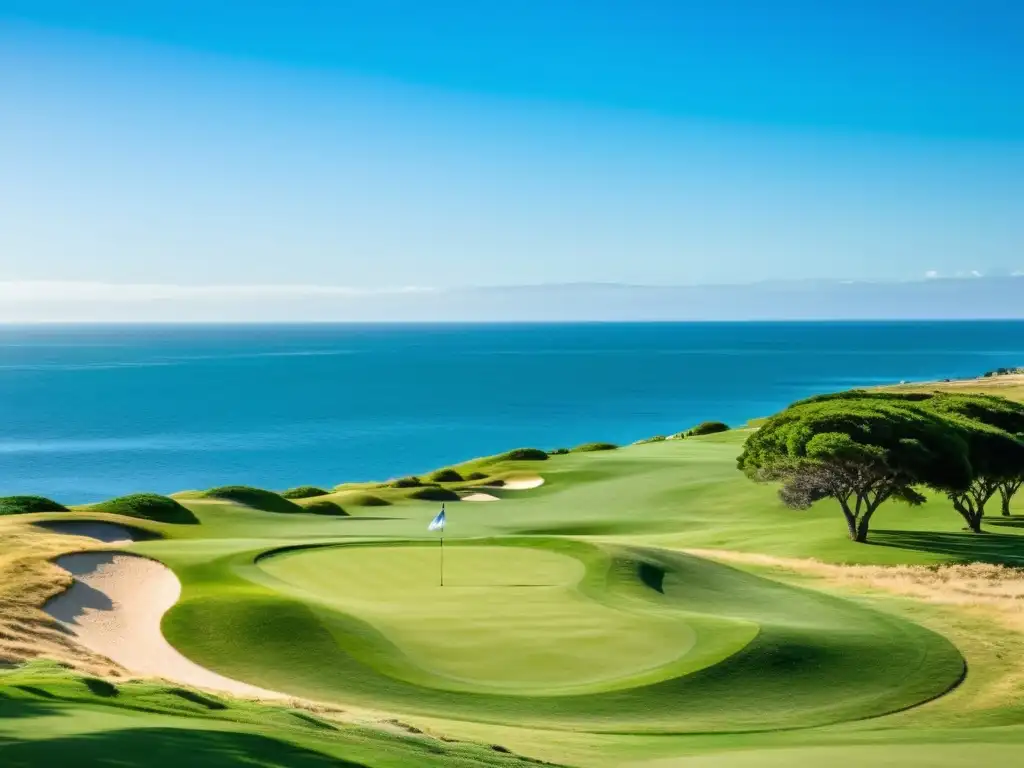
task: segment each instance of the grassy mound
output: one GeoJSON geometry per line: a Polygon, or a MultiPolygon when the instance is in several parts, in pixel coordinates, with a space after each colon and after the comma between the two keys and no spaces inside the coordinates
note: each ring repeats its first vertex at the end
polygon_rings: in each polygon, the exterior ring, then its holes
{"type": "Polygon", "coordinates": [[[508,461],[538,461],[547,460],[549,456],[547,452],[536,448],[518,448],[498,455],[491,458],[491,462],[508,461]]]}
{"type": "Polygon", "coordinates": [[[67,507],[46,497],[26,495],[15,495],[17,496],[0,497],[0,516],[22,514],[50,512],[64,512],[68,511],[67,507]]]}
{"type": "Polygon", "coordinates": [[[729,431],[730,427],[725,423],[718,421],[705,421],[693,427],[685,432],[686,436],[698,436],[712,434],[729,431]]]}
{"type": "Polygon", "coordinates": [[[571,449],[571,452],[576,453],[596,452],[601,451],[615,450],[619,447],[615,444],[606,442],[589,442],[577,446],[571,449]]]}
{"type": "Polygon", "coordinates": [[[200,522],[192,512],[177,501],[167,496],[148,493],[141,493],[111,499],[91,506],[90,510],[164,523],[193,524],[200,522]]]}
{"type": "Polygon", "coordinates": [[[337,503],[328,499],[317,499],[309,503],[303,505],[303,510],[308,513],[323,515],[344,516],[348,516],[348,513],[337,503]]]}
{"type": "Polygon", "coordinates": [[[465,479],[457,470],[450,468],[443,468],[432,473],[428,476],[428,480],[435,483],[446,483],[461,482],[465,479]]]}
{"type": "Polygon", "coordinates": [[[424,483],[419,477],[413,476],[406,476],[408,477],[399,478],[382,483],[379,487],[386,488],[392,488],[401,489],[422,487],[424,483]]]}
{"type": "Polygon", "coordinates": [[[418,500],[433,501],[456,501],[460,498],[455,491],[437,486],[426,486],[415,489],[408,494],[407,498],[418,500]]]}
{"type": "Polygon", "coordinates": [[[302,507],[274,492],[262,489],[246,486],[225,486],[204,491],[202,497],[221,500],[263,511],[279,513],[294,513],[302,511],[302,507]]]}
{"type": "Polygon", "coordinates": [[[340,501],[345,507],[378,507],[389,506],[391,502],[374,494],[361,491],[344,491],[336,494],[340,501]]]}
{"type": "Polygon", "coordinates": [[[288,489],[279,494],[286,499],[302,499],[328,495],[328,491],[318,487],[312,486],[299,486],[297,487],[288,489]]]}

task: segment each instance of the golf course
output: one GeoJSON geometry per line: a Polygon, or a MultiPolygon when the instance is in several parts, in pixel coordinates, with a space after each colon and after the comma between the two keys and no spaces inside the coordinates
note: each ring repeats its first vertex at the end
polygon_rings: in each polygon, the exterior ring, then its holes
{"type": "Polygon", "coordinates": [[[408,478],[275,492],[243,486],[136,496],[65,509],[48,500],[5,502],[1,647],[10,662],[0,673],[0,754],[6,766],[54,764],[70,753],[89,765],[173,765],[232,766],[422,765],[751,766],[955,765],[1011,762],[1024,751],[1024,516],[988,511],[977,534],[966,529],[947,498],[930,492],[922,503],[881,505],[866,542],[850,540],[831,498],[794,510],[780,500],[777,482],[752,482],[736,465],[757,425],[623,446],[592,444],[569,450],[520,449],[408,478]],[[427,531],[444,502],[444,530],[427,531]]]}

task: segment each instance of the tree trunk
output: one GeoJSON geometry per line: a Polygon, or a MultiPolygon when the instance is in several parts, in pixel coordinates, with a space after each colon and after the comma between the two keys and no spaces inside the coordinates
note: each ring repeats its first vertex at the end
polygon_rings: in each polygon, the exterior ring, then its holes
{"type": "Polygon", "coordinates": [[[849,536],[852,541],[861,541],[858,537],[858,525],[856,517],[851,513],[844,511],[844,517],[845,515],[849,536]]]}
{"type": "Polygon", "coordinates": [[[877,508],[878,503],[871,504],[870,502],[866,504],[865,509],[860,519],[857,524],[856,533],[854,540],[859,543],[865,543],[867,539],[871,517],[877,508]]]}
{"type": "Polygon", "coordinates": [[[1003,516],[1011,516],[1011,511],[1010,506],[1011,500],[1022,484],[1020,481],[1013,482],[1005,481],[999,485],[999,491],[1001,499],[1001,511],[1003,516]]]}
{"type": "Polygon", "coordinates": [[[954,507],[958,513],[962,516],[971,531],[975,533],[982,533],[981,524],[983,513],[983,506],[976,509],[970,501],[961,499],[962,500],[954,500],[954,507]]]}

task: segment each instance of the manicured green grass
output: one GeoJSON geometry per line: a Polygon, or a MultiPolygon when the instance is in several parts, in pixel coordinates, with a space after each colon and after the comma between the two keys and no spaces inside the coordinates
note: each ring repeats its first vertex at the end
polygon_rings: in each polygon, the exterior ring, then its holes
{"type": "MultiPolygon", "coordinates": [[[[712,766],[858,764],[862,761],[957,765],[962,757],[1002,761],[1024,742],[1019,711],[1005,707],[976,717],[928,719],[951,694],[964,672],[963,656],[946,637],[922,626],[902,603],[856,599],[765,571],[743,570],[683,553],[682,549],[720,549],[840,563],[921,564],[984,561],[1024,565],[1024,528],[1018,518],[986,520],[983,536],[963,532],[961,520],[942,497],[914,509],[887,504],[878,512],[868,545],[849,542],[841,515],[828,501],[800,513],[783,507],[771,486],[752,483],[734,468],[746,430],[606,450],[557,454],[523,451],[465,462],[427,487],[353,483],[300,503],[233,491],[178,496],[201,524],[188,526],[149,524],[165,538],[135,543],[131,549],[168,563],[183,582],[182,601],[164,618],[164,634],[191,659],[239,680],[340,706],[373,709],[483,743],[502,743],[549,760],[587,766],[671,766],[683,756],[712,766]],[[445,534],[446,586],[438,585],[439,541],[425,529],[440,503],[414,497],[424,490],[453,492],[483,484],[499,502],[449,504],[445,534]],[[528,490],[499,487],[503,479],[540,474],[545,484],[528,490]],[[312,514],[314,504],[339,504],[350,516],[312,514]]],[[[206,754],[196,731],[244,732],[243,745],[209,747],[226,766],[262,753],[268,765],[303,765],[314,758],[294,747],[381,765],[431,765],[417,754],[397,752],[378,731],[364,735],[356,752],[349,733],[295,732],[274,723],[208,725],[209,711],[180,746],[206,754]]],[[[165,713],[111,712],[111,702],[87,691],[73,705],[75,723],[104,723],[66,743],[44,695],[14,696],[7,712],[23,710],[45,740],[87,750],[86,744],[133,744],[119,718],[135,718],[162,744],[165,713]]],[[[999,679],[995,656],[972,660],[965,682],[999,679]]],[[[485,747],[466,745],[480,765],[503,756],[485,747]]],[[[439,765],[459,765],[449,753],[429,751],[439,765]]]]}
{"type": "Polygon", "coordinates": [[[413,765],[440,768],[450,766],[524,766],[532,763],[486,745],[439,740],[402,727],[387,731],[338,721],[303,710],[244,702],[165,684],[140,682],[112,684],[71,674],[51,665],[35,664],[23,669],[0,673],[0,763],[11,768],[46,766],[145,766],[149,768],[241,768],[254,765],[263,768],[310,768],[345,767],[402,768],[413,765]]]}

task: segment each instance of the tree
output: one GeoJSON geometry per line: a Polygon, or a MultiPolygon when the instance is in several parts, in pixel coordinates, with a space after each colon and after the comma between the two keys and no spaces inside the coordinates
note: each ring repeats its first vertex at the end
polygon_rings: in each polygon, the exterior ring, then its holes
{"type": "Polygon", "coordinates": [[[941,414],[970,421],[968,432],[969,457],[975,477],[968,492],[950,497],[955,507],[973,531],[979,532],[986,503],[998,492],[1001,498],[1002,515],[1010,516],[1010,501],[1024,482],[1024,405],[1001,397],[974,394],[960,395],[937,394],[922,403],[924,407],[941,414]]]}
{"type": "Polygon", "coordinates": [[[1018,477],[1014,479],[1002,481],[999,485],[999,491],[1001,498],[1001,511],[1003,516],[1011,516],[1010,501],[1024,483],[1024,477],[1018,477]]]}
{"type": "Polygon", "coordinates": [[[950,418],[964,437],[968,450],[968,457],[971,467],[971,481],[965,488],[948,490],[947,494],[956,510],[964,519],[971,531],[979,534],[987,502],[996,494],[1005,483],[1019,483],[1019,479],[1024,472],[1024,444],[1014,436],[998,428],[974,420],[950,418]]]}
{"type": "Polygon", "coordinates": [[[1010,516],[1010,501],[1024,483],[1024,459],[1018,446],[1007,441],[1010,436],[1018,443],[1024,443],[1024,404],[993,395],[948,392],[910,393],[879,391],[853,390],[814,397],[802,403],[847,401],[868,399],[923,408],[943,417],[957,421],[965,431],[974,478],[969,489],[950,495],[954,505],[973,531],[979,531],[986,504],[997,491],[1000,495],[1003,515],[1010,516]],[[978,433],[975,427],[963,424],[964,419],[1008,433],[997,436],[986,433],[978,433]]]}
{"type": "Polygon", "coordinates": [[[790,508],[805,509],[816,502],[830,497],[839,503],[852,541],[866,542],[872,517],[883,502],[894,500],[916,505],[925,501],[917,487],[928,486],[950,493],[963,491],[970,485],[972,475],[962,431],[949,419],[920,408],[913,400],[890,402],[883,398],[846,396],[837,398],[823,398],[800,402],[772,417],[747,440],[737,466],[753,479],[781,481],[780,498],[790,508]]]}

